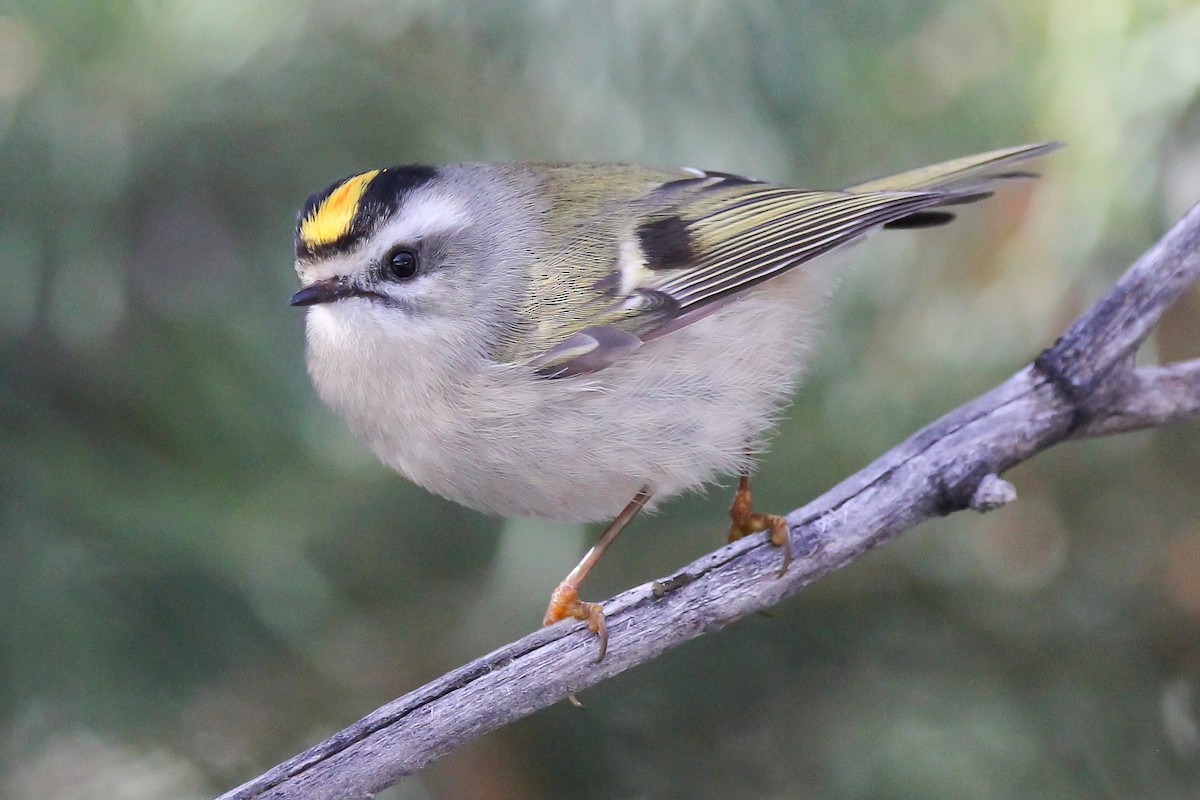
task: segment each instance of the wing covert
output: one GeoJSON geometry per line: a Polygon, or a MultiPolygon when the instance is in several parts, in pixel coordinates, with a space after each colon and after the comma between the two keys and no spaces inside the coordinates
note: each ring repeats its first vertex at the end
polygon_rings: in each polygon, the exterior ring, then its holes
{"type": "MultiPolygon", "coordinates": [[[[954,215],[942,208],[987,198],[998,183],[1031,175],[1012,170],[1013,165],[1058,147],[1054,142],[1003,149],[952,160],[831,192],[793,189],[728,174],[687,170],[659,183],[642,197],[607,207],[590,224],[586,221],[540,269],[558,277],[562,288],[574,287],[554,301],[569,314],[542,323],[549,338],[533,350],[531,362],[544,377],[565,377],[603,368],[636,350],[643,342],[679,329],[743,292],[832,251],[851,244],[882,227],[922,227],[950,222],[954,215]],[[573,259],[583,256],[591,263],[611,264],[611,271],[582,280],[573,259]]],[[[535,300],[546,310],[545,297],[535,300]]]]}

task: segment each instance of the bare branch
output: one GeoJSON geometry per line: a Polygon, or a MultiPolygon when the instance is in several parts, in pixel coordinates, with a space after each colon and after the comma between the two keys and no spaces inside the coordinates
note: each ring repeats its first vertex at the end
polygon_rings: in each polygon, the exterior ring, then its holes
{"type": "Polygon", "coordinates": [[[1097,418],[1077,432],[1077,436],[1096,437],[1161,425],[1200,416],[1200,359],[1162,367],[1147,367],[1132,372],[1128,383],[1120,394],[1113,397],[1107,415],[1097,418]]]}
{"type": "Polygon", "coordinates": [[[984,510],[1012,499],[1011,486],[997,477],[1006,469],[1067,438],[1106,435],[1200,416],[1200,360],[1163,367],[1132,369],[1132,356],[1168,306],[1200,276],[1200,208],[1198,204],[1050,348],[1006,382],[922,430],[788,518],[797,555],[786,575],[776,579],[779,553],[760,536],[749,537],[699,559],[669,578],[634,588],[605,603],[610,635],[609,655],[597,665],[594,639],[580,623],[562,623],[533,633],[389,703],[320,744],[222,796],[221,800],[366,798],[466,742],[655,657],[666,650],[754,612],[771,607],[808,584],[928,518],[967,508],[984,510]]]}

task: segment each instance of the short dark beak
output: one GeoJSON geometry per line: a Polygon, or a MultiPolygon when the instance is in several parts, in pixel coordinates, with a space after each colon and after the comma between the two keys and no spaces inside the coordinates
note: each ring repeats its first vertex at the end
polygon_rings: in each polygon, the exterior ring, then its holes
{"type": "Polygon", "coordinates": [[[289,302],[290,306],[308,306],[332,302],[349,297],[357,296],[362,293],[348,282],[341,279],[329,279],[327,280],[319,281],[304,287],[291,296],[289,302]]]}

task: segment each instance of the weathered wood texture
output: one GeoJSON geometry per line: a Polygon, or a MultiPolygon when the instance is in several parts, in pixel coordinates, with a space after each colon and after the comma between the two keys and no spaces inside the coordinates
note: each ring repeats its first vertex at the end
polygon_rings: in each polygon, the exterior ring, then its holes
{"type": "Polygon", "coordinates": [[[1169,305],[1200,277],[1200,205],[1195,207],[1052,346],[1007,381],[928,426],[822,496],[789,515],[796,558],[785,576],[777,577],[780,555],[760,534],[729,545],[656,582],[636,587],[605,603],[610,634],[608,656],[597,665],[595,638],[578,623],[562,623],[533,633],[389,703],[321,743],[222,796],[221,800],[366,798],[466,742],[655,657],[666,650],[777,603],[817,579],[927,519],[967,508],[987,509],[1012,499],[1011,487],[995,476],[1064,439],[1112,434],[1200,416],[1200,359],[1162,367],[1133,368],[1133,354],[1169,305]]]}

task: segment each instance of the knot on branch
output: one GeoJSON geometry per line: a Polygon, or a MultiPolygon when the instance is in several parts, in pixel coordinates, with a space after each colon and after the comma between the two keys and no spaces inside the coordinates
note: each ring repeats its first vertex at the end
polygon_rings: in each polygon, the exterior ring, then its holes
{"type": "Polygon", "coordinates": [[[1090,386],[1077,380],[1075,372],[1064,362],[1067,343],[1065,337],[1060,337],[1053,345],[1040,353],[1033,361],[1033,365],[1056,389],[1067,403],[1073,406],[1080,406],[1090,393],[1090,386]]]}
{"type": "Polygon", "coordinates": [[[1071,417],[1064,435],[1069,437],[1073,432],[1086,426],[1091,416],[1089,399],[1095,391],[1092,382],[1080,380],[1076,370],[1071,369],[1068,357],[1069,343],[1065,337],[1060,337],[1051,347],[1046,349],[1033,360],[1033,368],[1045,377],[1071,411],[1071,417]]]}
{"type": "Polygon", "coordinates": [[[970,507],[977,512],[984,513],[994,510],[1015,500],[1017,495],[1015,487],[1009,482],[1001,478],[996,473],[988,473],[979,483],[970,501],[970,507]]]}
{"type": "Polygon", "coordinates": [[[993,466],[986,464],[978,464],[957,480],[952,482],[943,480],[938,485],[934,504],[933,513],[939,516],[945,516],[968,508],[983,511],[990,510],[1015,498],[1015,489],[1009,484],[998,477],[993,466]],[[981,507],[990,496],[1000,497],[996,481],[1007,486],[1012,496],[986,508],[981,507]],[[982,491],[983,501],[979,500],[982,491]]]}
{"type": "Polygon", "coordinates": [[[1115,406],[1119,406],[1121,398],[1129,392],[1133,379],[1134,357],[1131,353],[1116,359],[1104,369],[1092,362],[1081,362],[1077,360],[1082,354],[1075,352],[1068,337],[1063,337],[1041,353],[1032,363],[1033,368],[1046,378],[1070,411],[1070,418],[1063,436],[1068,438],[1077,432],[1086,429],[1099,419],[1109,416],[1115,406]]]}

